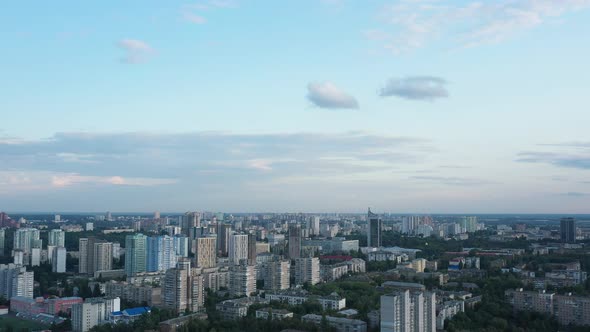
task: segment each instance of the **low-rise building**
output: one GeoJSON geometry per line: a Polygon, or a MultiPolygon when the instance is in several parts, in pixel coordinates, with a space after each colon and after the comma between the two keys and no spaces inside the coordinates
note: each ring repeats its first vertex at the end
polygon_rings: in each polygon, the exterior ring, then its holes
{"type": "Polygon", "coordinates": [[[287,291],[273,292],[268,292],[265,294],[265,298],[270,301],[278,301],[287,303],[292,306],[299,305],[312,299],[318,301],[322,306],[323,310],[340,310],[346,307],[346,299],[342,297],[335,293],[330,294],[332,295],[322,297],[308,294],[308,292],[303,290],[285,290],[287,291]]]}
{"type": "MultiPolygon", "coordinates": [[[[367,324],[361,320],[327,316],[325,318],[330,326],[335,328],[339,332],[367,332],[367,324]]],[[[309,322],[318,325],[322,323],[324,316],[314,314],[307,314],[300,319],[305,322],[309,322]]]]}
{"type": "Polygon", "coordinates": [[[263,309],[258,309],[256,312],[256,318],[268,319],[270,315],[272,320],[281,320],[287,318],[293,318],[293,312],[283,309],[261,308],[263,309]]]}
{"type": "Polygon", "coordinates": [[[57,315],[60,313],[70,314],[73,305],[84,301],[81,297],[47,298],[39,297],[34,299],[20,296],[10,298],[10,311],[31,315],[42,314],[57,315]]]}
{"type": "Polygon", "coordinates": [[[217,304],[216,307],[217,310],[221,315],[223,319],[231,320],[235,320],[246,316],[249,307],[254,304],[259,303],[267,303],[269,300],[255,297],[243,297],[245,298],[232,299],[223,301],[217,304]]]}
{"type": "Polygon", "coordinates": [[[162,303],[162,290],[160,287],[142,286],[130,284],[126,282],[120,282],[112,281],[105,284],[105,296],[118,296],[122,299],[136,303],[145,303],[149,306],[160,306],[162,303]]]}

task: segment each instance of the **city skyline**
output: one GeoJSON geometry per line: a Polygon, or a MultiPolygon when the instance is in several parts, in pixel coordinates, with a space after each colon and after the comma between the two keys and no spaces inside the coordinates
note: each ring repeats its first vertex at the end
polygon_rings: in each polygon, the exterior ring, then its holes
{"type": "Polygon", "coordinates": [[[588,213],[590,142],[586,129],[590,67],[586,65],[590,47],[579,39],[590,31],[590,0],[519,0],[484,3],[472,1],[381,1],[311,0],[288,3],[212,0],[196,2],[132,1],[123,5],[110,2],[60,5],[11,0],[0,15],[0,33],[8,46],[0,68],[5,78],[0,84],[5,96],[1,99],[0,150],[0,198],[6,211],[170,211],[203,210],[257,212],[364,212],[369,205],[376,211],[427,213],[588,213]]]}

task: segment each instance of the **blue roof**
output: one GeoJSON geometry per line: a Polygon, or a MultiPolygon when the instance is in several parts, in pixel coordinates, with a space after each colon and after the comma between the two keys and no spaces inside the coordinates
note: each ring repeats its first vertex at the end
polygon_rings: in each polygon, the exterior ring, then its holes
{"type": "Polygon", "coordinates": [[[112,312],[111,315],[114,316],[120,316],[124,314],[120,311],[115,311],[117,312],[112,312]]]}
{"type": "Polygon", "coordinates": [[[137,307],[135,308],[130,308],[123,310],[123,313],[128,316],[131,316],[142,315],[142,314],[150,312],[151,308],[149,307],[137,307]]]}

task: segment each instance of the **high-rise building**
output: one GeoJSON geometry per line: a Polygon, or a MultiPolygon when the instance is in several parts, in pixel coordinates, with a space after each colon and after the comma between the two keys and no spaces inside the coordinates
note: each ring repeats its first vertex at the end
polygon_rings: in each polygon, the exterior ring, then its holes
{"type": "Polygon", "coordinates": [[[88,273],[93,276],[95,271],[112,270],[112,265],[113,257],[112,255],[113,251],[111,242],[97,242],[94,243],[92,264],[89,269],[88,273]]]}
{"type": "Polygon", "coordinates": [[[41,261],[41,249],[39,248],[33,248],[31,249],[30,258],[30,265],[33,266],[39,266],[41,261]]]}
{"type": "Polygon", "coordinates": [[[174,237],[174,246],[176,254],[179,257],[188,257],[189,255],[189,238],[184,236],[177,235],[175,236],[174,237]]]}
{"type": "Polygon", "coordinates": [[[210,268],[216,266],[216,238],[212,237],[201,237],[193,240],[195,247],[195,259],[196,267],[205,268],[210,268]]]}
{"type": "Polygon", "coordinates": [[[248,234],[234,234],[230,236],[229,247],[229,257],[230,263],[235,264],[233,265],[238,265],[242,259],[248,259],[248,234]]]}
{"type": "Polygon", "coordinates": [[[289,227],[288,249],[289,259],[296,259],[301,257],[301,226],[298,224],[290,224],[289,227]]]}
{"type": "Polygon", "coordinates": [[[65,247],[56,247],[52,252],[52,272],[57,273],[65,273],[66,271],[66,262],[67,252],[65,247]]]}
{"type": "Polygon", "coordinates": [[[39,237],[40,234],[38,229],[32,228],[19,228],[14,234],[14,240],[13,249],[19,249],[26,253],[26,254],[30,254],[32,248],[41,248],[41,241],[39,237]]]}
{"type": "Polygon", "coordinates": [[[475,216],[464,216],[460,218],[459,223],[460,226],[463,232],[470,233],[476,232],[477,230],[477,217],[475,216]]]}
{"type": "Polygon", "coordinates": [[[60,247],[65,247],[65,233],[63,230],[59,229],[52,229],[48,234],[48,245],[50,245],[60,247]]]}
{"type": "Polygon", "coordinates": [[[378,215],[371,212],[370,207],[368,210],[367,244],[368,247],[382,247],[381,231],[382,233],[382,220],[378,215]]]}
{"type": "Polygon", "coordinates": [[[187,236],[188,237],[190,237],[190,230],[195,228],[196,227],[200,227],[200,221],[201,217],[199,212],[186,212],[183,217],[182,223],[181,227],[182,227],[183,234],[187,236]]]}
{"type": "Polygon", "coordinates": [[[111,312],[120,311],[120,298],[116,297],[117,298],[89,298],[85,300],[85,302],[72,305],[72,313],[71,317],[72,325],[72,330],[75,332],[87,332],[93,327],[108,322],[111,312]]]}
{"type": "Polygon", "coordinates": [[[310,235],[320,236],[320,217],[316,216],[311,216],[307,221],[307,227],[310,235]]]}
{"type": "Polygon", "coordinates": [[[54,216],[54,222],[61,222],[61,215],[57,214],[55,215],[54,216]]]}
{"type": "Polygon", "coordinates": [[[16,296],[20,296],[28,298],[33,298],[34,272],[27,272],[25,267],[13,264],[3,265],[5,264],[0,264],[0,295],[7,299],[16,296]]]}
{"type": "Polygon", "coordinates": [[[147,238],[147,264],[146,269],[148,272],[165,271],[176,266],[176,251],[174,245],[174,238],[167,235],[157,236],[147,238]]]}
{"type": "Polygon", "coordinates": [[[301,285],[307,283],[314,285],[320,282],[320,265],[319,258],[315,257],[310,257],[306,258],[299,258],[295,260],[295,280],[296,284],[301,285]]]}
{"type": "Polygon", "coordinates": [[[154,217],[152,218],[156,219],[160,219],[160,213],[159,211],[155,211],[154,213],[154,217]]]}
{"type": "Polygon", "coordinates": [[[0,228],[0,256],[3,256],[5,252],[5,230],[4,228],[0,228]]]}
{"type": "Polygon", "coordinates": [[[105,217],[106,221],[113,221],[113,218],[111,212],[106,212],[106,216],[105,217]]]}
{"type": "Polygon", "coordinates": [[[435,309],[436,301],[435,293],[418,291],[402,290],[390,294],[381,296],[381,332],[436,332],[436,313],[435,309]]]}
{"type": "Polygon", "coordinates": [[[112,243],[92,237],[87,238],[79,238],[79,273],[82,274],[94,275],[94,272],[101,270],[108,270],[112,269],[113,249],[112,243]]]}
{"type": "Polygon", "coordinates": [[[79,241],[79,266],[78,264],[80,274],[87,274],[88,272],[88,238],[80,238],[79,241]]]}
{"type": "Polygon", "coordinates": [[[204,294],[203,277],[199,274],[197,269],[192,269],[189,260],[179,260],[175,268],[167,270],[165,275],[162,299],[163,306],[173,310],[178,313],[182,313],[188,310],[192,312],[196,312],[203,308],[204,302],[204,294]]]}
{"type": "Polygon", "coordinates": [[[267,262],[262,265],[262,275],[264,282],[264,290],[282,290],[290,288],[290,260],[277,260],[279,259],[267,262]]]}
{"type": "Polygon", "coordinates": [[[576,232],[575,219],[571,217],[567,217],[569,218],[562,218],[560,221],[560,231],[561,241],[567,243],[574,243],[576,239],[576,232]]]}
{"type": "Polygon", "coordinates": [[[217,242],[219,254],[222,256],[228,256],[230,238],[231,234],[231,225],[225,224],[218,222],[217,227],[217,242]]]}
{"type": "Polygon", "coordinates": [[[251,265],[256,265],[257,247],[256,248],[257,243],[255,234],[248,234],[248,264],[251,265]]]}
{"type": "Polygon", "coordinates": [[[250,296],[251,294],[256,292],[256,266],[252,265],[248,265],[247,259],[243,259],[239,265],[232,266],[230,270],[230,291],[232,295],[237,296],[250,296]]]}
{"type": "Polygon", "coordinates": [[[127,276],[133,276],[137,274],[137,273],[146,272],[146,261],[147,241],[147,237],[141,233],[137,233],[139,234],[127,235],[125,239],[125,271],[127,276]]]}

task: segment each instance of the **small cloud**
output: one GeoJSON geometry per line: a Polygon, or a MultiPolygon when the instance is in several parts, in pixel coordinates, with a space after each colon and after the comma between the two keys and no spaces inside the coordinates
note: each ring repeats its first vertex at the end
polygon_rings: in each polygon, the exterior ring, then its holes
{"type": "Polygon", "coordinates": [[[62,188],[84,183],[99,184],[121,185],[132,186],[152,186],[169,184],[173,184],[177,182],[177,179],[150,178],[126,178],[119,176],[106,177],[104,176],[87,176],[73,173],[75,174],[64,174],[52,176],[51,185],[54,187],[62,188]]]}
{"type": "Polygon", "coordinates": [[[564,193],[559,194],[563,196],[574,197],[583,197],[588,196],[590,195],[589,193],[577,192],[568,192],[564,193]]]}
{"type": "Polygon", "coordinates": [[[140,40],[132,39],[123,39],[117,43],[117,46],[122,49],[126,52],[123,58],[121,58],[121,62],[129,64],[135,64],[145,62],[154,52],[151,46],[144,42],[140,40]]]}
{"type": "Polygon", "coordinates": [[[476,179],[457,177],[428,176],[412,176],[411,179],[422,181],[438,182],[442,184],[448,185],[459,186],[474,186],[490,184],[492,183],[490,182],[476,179]]]}
{"type": "Polygon", "coordinates": [[[232,0],[211,0],[209,3],[211,6],[219,8],[237,8],[238,6],[237,2],[232,0]]]}
{"type": "Polygon", "coordinates": [[[308,84],[308,93],[307,98],[315,105],[320,108],[339,109],[358,109],[359,107],[357,100],[349,94],[341,90],[332,83],[330,82],[314,82],[308,84]]]}
{"type": "Polygon", "coordinates": [[[379,96],[384,97],[394,96],[412,100],[418,100],[433,101],[439,98],[445,98],[449,96],[446,86],[447,82],[441,78],[429,76],[412,76],[414,77],[398,78],[392,78],[378,92],[379,96]]]}
{"type": "Polygon", "coordinates": [[[203,24],[207,22],[206,18],[202,16],[192,13],[188,12],[184,12],[183,15],[183,17],[186,21],[197,24],[203,24]]]}

